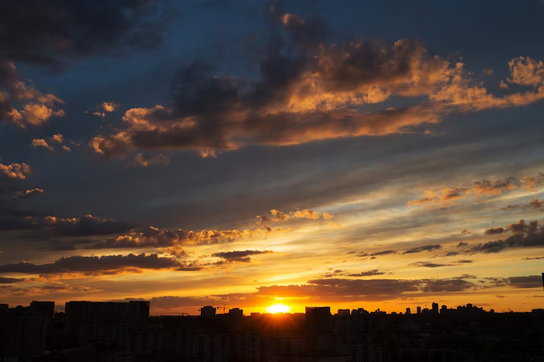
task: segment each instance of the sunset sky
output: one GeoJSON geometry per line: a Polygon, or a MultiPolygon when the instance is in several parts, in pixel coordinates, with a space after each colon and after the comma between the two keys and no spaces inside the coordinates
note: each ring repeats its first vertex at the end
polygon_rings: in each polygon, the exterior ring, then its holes
{"type": "Polygon", "coordinates": [[[541,273],[544,263],[544,4],[541,0],[461,0],[456,2],[387,0],[300,0],[278,1],[250,0],[51,0],[0,0],[0,303],[25,305],[34,300],[54,300],[61,308],[70,300],[114,301],[150,299],[153,314],[198,313],[200,306],[241,307],[247,315],[280,303],[299,313],[308,305],[399,311],[436,302],[454,307],[468,303],[498,311],[524,311],[544,307],[541,273]]]}

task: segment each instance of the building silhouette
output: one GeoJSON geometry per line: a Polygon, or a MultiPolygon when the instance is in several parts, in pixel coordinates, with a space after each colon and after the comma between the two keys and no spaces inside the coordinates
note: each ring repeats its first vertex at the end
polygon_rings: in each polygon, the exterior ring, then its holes
{"type": "Polygon", "coordinates": [[[29,307],[0,305],[0,362],[25,361],[66,361],[89,362],[103,361],[142,362],[171,362],[176,361],[199,362],[368,362],[445,362],[544,361],[544,309],[537,309],[529,313],[492,313],[470,303],[451,309],[443,305],[438,314],[435,303],[430,311],[412,314],[409,306],[404,313],[387,313],[379,309],[370,313],[363,308],[341,309],[335,314],[326,306],[306,307],[306,313],[280,314],[254,313],[245,317],[241,308],[230,308],[227,313],[218,314],[213,306],[201,307],[199,316],[149,316],[150,302],[136,301],[123,303],[82,301],[66,303],[65,312],[54,313],[54,302],[33,302],[29,307]]]}

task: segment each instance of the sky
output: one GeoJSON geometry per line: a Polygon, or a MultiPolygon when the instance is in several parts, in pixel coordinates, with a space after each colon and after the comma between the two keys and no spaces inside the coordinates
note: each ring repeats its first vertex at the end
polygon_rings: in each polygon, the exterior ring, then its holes
{"type": "Polygon", "coordinates": [[[544,47],[544,2],[535,0],[417,1],[294,0],[288,1],[242,0],[74,0],[0,0],[0,302],[15,306],[37,300],[55,300],[60,310],[70,300],[109,301],[150,300],[152,314],[197,314],[200,307],[243,308],[246,315],[280,303],[299,313],[311,305],[402,312],[408,307],[430,307],[433,302],[453,307],[470,303],[497,311],[527,311],[544,306],[541,275],[544,258],[544,47]]]}

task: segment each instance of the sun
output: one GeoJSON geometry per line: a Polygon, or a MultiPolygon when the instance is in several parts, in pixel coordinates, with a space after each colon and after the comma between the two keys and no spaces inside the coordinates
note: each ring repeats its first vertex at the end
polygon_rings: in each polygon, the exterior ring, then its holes
{"type": "Polygon", "coordinates": [[[290,309],[290,307],[282,304],[275,304],[267,308],[267,312],[270,313],[276,314],[279,313],[288,313],[290,309]]]}

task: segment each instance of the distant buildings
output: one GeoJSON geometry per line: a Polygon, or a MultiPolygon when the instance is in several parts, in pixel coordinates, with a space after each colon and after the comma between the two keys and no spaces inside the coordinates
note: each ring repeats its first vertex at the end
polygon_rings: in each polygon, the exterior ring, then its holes
{"type": "Polygon", "coordinates": [[[205,306],[200,309],[200,316],[149,316],[149,302],[134,301],[123,303],[101,302],[68,302],[64,313],[54,313],[54,302],[34,302],[28,307],[10,308],[6,305],[0,305],[0,361],[81,362],[113,361],[134,362],[168,362],[175,361],[198,362],[361,362],[416,361],[435,362],[452,361],[475,362],[501,360],[544,360],[544,345],[537,332],[544,324],[544,310],[535,310],[531,313],[492,313],[470,304],[452,309],[433,303],[431,309],[417,307],[419,314],[412,314],[410,307],[406,308],[406,313],[386,313],[379,309],[371,313],[363,309],[339,309],[337,315],[332,315],[329,307],[306,307],[306,313],[282,314],[253,313],[245,317],[241,308],[230,308],[228,313],[218,314],[215,307],[205,306]]]}

